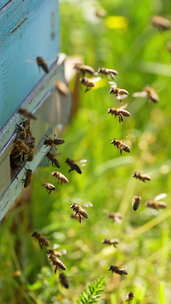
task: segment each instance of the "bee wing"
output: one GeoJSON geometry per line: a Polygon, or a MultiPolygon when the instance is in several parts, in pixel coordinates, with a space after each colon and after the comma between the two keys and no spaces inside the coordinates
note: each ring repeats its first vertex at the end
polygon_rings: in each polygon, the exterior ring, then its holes
{"type": "Polygon", "coordinates": [[[120,110],[125,109],[128,105],[129,104],[125,104],[120,107],[119,108],[120,110]]]}
{"type": "Polygon", "coordinates": [[[56,60],[56,64],[59,65],[60,65],[65,61],[66,57],[67,57],[65,53],[60,53],[57,58],[56,60]]]}
{"type": "Polygon", "coordinates": [[[89,207],[93,207],[93,204],[90,202],[85,202],[83,205],[83,206],[88,208],[89,207]]]}
{"type": "Polygon", "coordinates": [[[128,95],[124,94],[126,95],[120,95],[116,96],[117,101],[118,100],[122,100],[128,97],[128,95]]]}
{"type": "Polygon", "coordinates": [[[83,159],[79,161],[80,166],[81,166],[83,167],[87,165],[87,160],[85,159],[83,159]]]}
{"type": "Polygon", "coordinates": [[[112,89],[113,88],[117,88],[117,83],[113,81],[110,81],[108,82],[112,89]]]}
{"type": "Polygon", "coordinates": [[[143,98],[147,97],[147,93],[143,91],[139,92],[136,92],[131,95],[136,98],[138,97],[143,98]]]}
{"type": "Polygon", "coordinates": [[[157,201],[167,197],[167,194],[165,193],[161,193],[157,195],[157,196],[153,199],[157,201]]]}
{"type": "Polygon", "coordinates": [[[95,77],[90,79],[92,80],[90,81],[97,82],[101,80],[101,77],[95,77]]]}
{"type": "Polygon", "coordinates": [[[81,167],[85,167],[87,164],[87,159],[78,159],[74,160],[75,162],[76,163],[81,167]]]}

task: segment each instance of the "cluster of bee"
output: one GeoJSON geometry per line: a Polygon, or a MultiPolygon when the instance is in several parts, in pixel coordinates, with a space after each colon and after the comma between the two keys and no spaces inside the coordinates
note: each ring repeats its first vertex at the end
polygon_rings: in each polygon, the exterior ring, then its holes
{"type": "MultiPolygon", "coordinates": [[[[24,109],[21,109],[17,112],[24,117],[25,117],[25,120],[18,125],[17,126],[16,134],[16,138],[15,138],[10,156],[10,163],[12,171],[12,172],[16,173],[20,167],[21,168],[28,160],[28,162],[33,160],[35,145],[35,137],[33,137],[31,130],[30,123],[31,119],[35,120],[36,118],[33,114],[24,109]]],[[[29,179],[31,175],[31,171],[26,170],[26,178],[28,178],[29,179]]]]}

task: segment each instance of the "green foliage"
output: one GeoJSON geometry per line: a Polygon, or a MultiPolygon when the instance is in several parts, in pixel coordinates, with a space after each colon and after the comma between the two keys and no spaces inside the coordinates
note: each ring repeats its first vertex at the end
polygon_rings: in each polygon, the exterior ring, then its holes
{"type": "Polygon", "coordinates": [[[78,302],[78,304],[94,304],[99,302],[100,297],[103,292],[104,286],[104,278],[100,278],[88,285],[87,289],[82,293],[78,302]]]}

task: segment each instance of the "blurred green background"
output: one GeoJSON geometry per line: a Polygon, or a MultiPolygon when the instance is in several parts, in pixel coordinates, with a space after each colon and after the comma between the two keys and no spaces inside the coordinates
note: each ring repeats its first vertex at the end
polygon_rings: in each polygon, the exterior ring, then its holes
{"type": "Polygon", "coordinates": [[[108,115],[107,108],[120,105],[113,96],[109,95],[107,85],[96,88],[85,94],[82,88],[79,108],[63,135],[66,143],[59,148],[59,160],[61,164],[61,170],[70,180],[69,184],[58,186],[55,194],[48,195],[40,186],[47,181],[54,182],[51,172],[54,167],[40,168],[35,174],[32,190],[32,201],[22,205],[11,212],[1,225],[0,236],[0,303],[21,304],[19,303],[56,304],[61,303],[65,304],[76,303],[82,290],[92,281],[103,276],[106,282],[103,296],[100,303],[118,304],[123,303],[127,293],[132,290],[135,294],[134,304],[162,304],[171,303],[171,244],[170,240],[171,218],[170,196],[171,192],[171,154],[170,150],[171,144],[170,128],[171,114],[170,108],[171,56],[166,47],[171,38],[171,31],[161,32],[151,26],[151,18],[155,15],[171,17],[171,0],[146,0],[142,1],[128,0],[85,0],[64,0],[60,2],[61,26],[61,51],[71,56],[81,56],[84,62],[97,70],[100,67],[115,68],[119,73],[117,80],[118,87],[127,89],[130,93],[126,101],[132,116],[120,125],[116,118],[108,115]],[[60,250],[66,249],[68,253],[61,258],[67,266],[66,273],[70,282],[70,287],[67,291],[59,285],[58,274],[54,274],[44,252],[32,238],[31,233],[35,230],[43,234],[60,250]],[[87,208],[89,219],[80,223],[70,217],[70,203],[80,201],[83,205],[90,201],[94,206],[87,208]],[[131,94],[142,89],[146,84],[154,87],[160,98],[159,103],[154,104],[145,99],[134,99],[131,94]],[[167,209],[159,211],[152,210],[145,207],[145,203],[160,193],[167,193],[165,201],[168,205],[167,209]],[[87,159],[87,164],[83,169],[83,174],[79,175],[75,172],[69,173],[65,160],[67,156],[74,160],[87,159]],[[131,153],[122,155],[109,143],[113,138],[124,139],[131,142],[131,153]],[[111,264],[127,266],[128,276],[123,280],[117,275],[113,275],[107,270],[111,264]],[[140,170],[151,175],[151,182],[143,183],[131,177],[135,170],[140,170]],[[131,209],[132,197],[138,194],[142,196],[142,204],[136,213],[131,209]],[[119,224],[108,219],[107,214],[115,211],[123,214],[123,221],[119,224]],[[117,238],[120,242],[117,249],[102,244],[103,238],[117,238]],[[95,14],[98,9],[104,9],[107,14],[104,18],[97,18],[95,14]]]}

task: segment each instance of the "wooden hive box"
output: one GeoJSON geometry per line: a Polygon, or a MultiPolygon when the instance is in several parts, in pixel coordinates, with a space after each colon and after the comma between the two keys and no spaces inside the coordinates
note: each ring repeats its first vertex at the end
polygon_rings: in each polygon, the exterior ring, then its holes
{"type": "Polygon", "coordinates": [[[27,167],[34,171],[49,150],[43,143],[46,137],[53,133],[53,129],[57,126],[61,129],[67,121],[70,113],[70,95],[64,97],[56,91],[54,84],[56,80],[64,80],[64,66],[61,62],[57,61],[59,50],[59,9],[57,0],[1,0],[0,7],[0,221],[12,205],[23,188],[23,181],[27,167]],[[24,108],[36,115],[37,120],[31,122],[31,131],[36,140],[36,146],[33,160],[28,162],[24,162],[22,166],[16,170],[11,169],[10,160],[10,156],[18,130],[18,126],[24,121],[22,116],[18,114],[19,108],[24,108]],[[41,56],[46,60],[49,65],[49,73],[44,73],[37,65],[35,60],[37,56],[41,56]]]}

